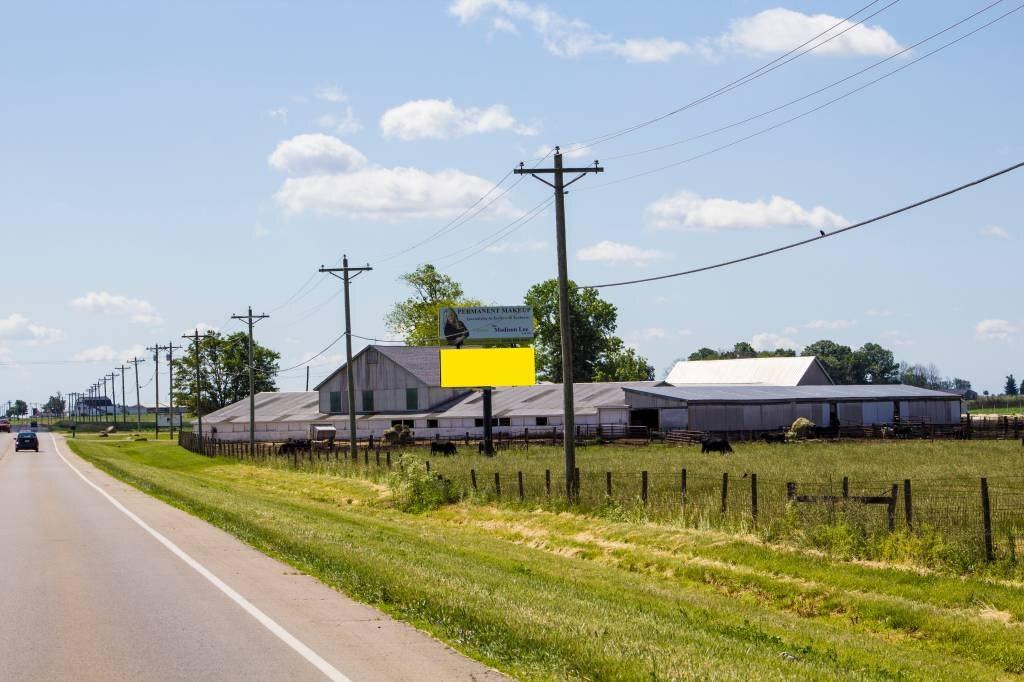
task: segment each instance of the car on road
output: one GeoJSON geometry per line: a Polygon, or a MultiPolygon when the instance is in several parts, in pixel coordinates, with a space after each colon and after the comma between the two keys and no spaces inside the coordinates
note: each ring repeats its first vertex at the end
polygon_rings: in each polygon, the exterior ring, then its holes
{"type": "Polygon", "coordinates": [[[11,429],[10,422],[6,419],[0,419],[0,432],[5,432],[10,433],[11,429]]]}
{"type": "Polygon", "coordinates": [[[19,432],[16,440],[15,449],[16,451],[27,450],[33,450],[38,453],[39,451],[39,441],[36,433],[29,431],[22,432],[19,432]]]}

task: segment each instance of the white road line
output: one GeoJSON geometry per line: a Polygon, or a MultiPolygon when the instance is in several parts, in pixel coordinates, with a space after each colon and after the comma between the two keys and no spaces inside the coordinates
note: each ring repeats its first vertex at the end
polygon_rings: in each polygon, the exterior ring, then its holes
{"type": "Polygon", "coordinates": [[[344,675],[310,648],[225,583],[214,574],[166,537],[151,527],[117,500],[90,480],[61,453],[56,437],[51,434],[56,453],[80,478],[102,495],[112,504],[184,562],[205,578],[248,613],[267,629],[323,673],[329,679],[338,682],[352,682],[344,675]]]}

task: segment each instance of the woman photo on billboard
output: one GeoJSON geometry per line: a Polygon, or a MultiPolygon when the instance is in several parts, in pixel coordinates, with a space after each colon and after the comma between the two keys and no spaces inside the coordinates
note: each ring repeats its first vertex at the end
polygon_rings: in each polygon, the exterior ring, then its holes
{"type": "Polygon", "coordinates": [[[444,336],[449,345],[453,345],[459,348],[470,335],[466,326],[458,317],[454,309],[448,308],[444,328],[444,336]]]}

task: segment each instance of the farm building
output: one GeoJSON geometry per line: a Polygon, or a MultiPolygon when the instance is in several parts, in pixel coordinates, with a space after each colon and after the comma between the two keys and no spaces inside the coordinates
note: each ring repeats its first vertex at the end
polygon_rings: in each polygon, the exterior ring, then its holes
{"type": "MultiPolygon", "coordinates": [[[[666,382],[579,383],[574,385],[576,422],[581,428],[643,426],[656,430],[745,431],[775,430],[802,415],[823,426],[889,424],[899,420],[919,420],[938,425],[959,423],[961,407],[959,395],[899,385],[835,386],[816,358],[762,358],[678,363],[669,378],[700,379],[706,383],[666,382]]],[[[377,437],[396,424],[408,425],[418,437],[479,437],[483,430],[481,391],[440,388],[439,348],[369,346],[353,357],[358,438],[377,437]]],[[[264,441],[311,437],[317,429],[327,429],[343,439],[348,438],[346,367],[342,366],[310,392],[260,393],[255,400],[257,438],[264,441]]],[[[496,433],[557,429],[563,424],[562,385],[542,384],[493,390],[492,425],[496,433]]],[[[224,440],[245,440],[248,436],[248,400],[243,400],[204,417],[204,431],[224,440]]]]}

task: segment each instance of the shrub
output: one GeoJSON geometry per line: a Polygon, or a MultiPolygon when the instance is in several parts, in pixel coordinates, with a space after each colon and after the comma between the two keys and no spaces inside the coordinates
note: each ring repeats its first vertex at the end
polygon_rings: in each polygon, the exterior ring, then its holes
{"type": "Polygon", "coordinates": [[[786,435],[788,439],[799,439],[806,438],[815,427],[814,423],[808,419],[803,417],[798,417],[792,424],[786,435]]]}
{"type": "Polygon", "coordinates": [[[384,431],[383,436],[386,443],[390,445],[410,445],[414,443],[412,430],[402,424],[398,424],[384,431]]]}
{"type": "Polygon", "coordinates": [[[395,503],[401,510],[414,513],[435,509],[458,500],[459,496],[450,479],[445,478],[439,474],[428,472],[422,459],[416,455],[407,452],[399,458],[398,468],[388,479],[395,503]]]}

